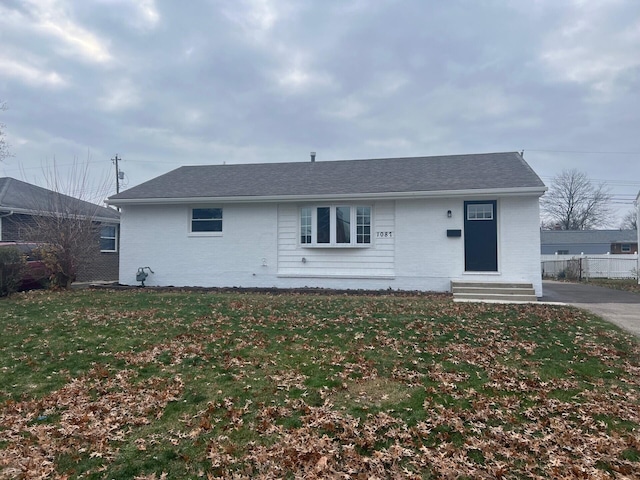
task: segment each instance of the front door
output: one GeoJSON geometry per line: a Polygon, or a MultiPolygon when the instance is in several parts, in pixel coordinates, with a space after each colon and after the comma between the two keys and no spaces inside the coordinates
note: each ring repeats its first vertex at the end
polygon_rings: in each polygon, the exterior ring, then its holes
{"type": "Polygon", "coordinates": [[[465,271],[494,272],[498,271],[497,258],[497,228],[496,201],[465,201],[464,206],[465,211],[464,230],[465,264],[465,271]]]}

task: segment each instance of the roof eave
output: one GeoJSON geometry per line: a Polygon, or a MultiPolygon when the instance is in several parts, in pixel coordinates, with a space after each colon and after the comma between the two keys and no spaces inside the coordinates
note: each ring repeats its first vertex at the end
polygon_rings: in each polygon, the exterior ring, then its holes
{"type": "MultiPolygon", "coordinates": [[[[37,210],[32,209],[18,208],[7,206],[0,205],[0,211],[9,212],[12,214],[19,214],[40,216],[45,215],[54,216],[59,214],[52,212],[44,212],[37,210]]],[[[120,218],[102,216],[100,215],[92,215],[91,218],[94,221],[104,223],[120,223],[120,218]]],[[[82,215],[78,216],[85,218],[87,216],[82,215]]]]}
{"type": "Polygon", "coordinates": [[[520,187],[496,189],[479,189],[399,192],[336,194],[286,195],[250,196],[221,196],[199,197],[153,198],[122,198],[118,199],[112,198],[106,200],[107,204],[116,206],[158,204],[187,204],[216,202],[221,203],[293,202],[310,201],[349,200],[353,199],[364,200],[389,199],[424,198],[463,197],[479,197],[514,196],[542,196],[547,189],[544,185],[533,187],[520,187]]]}

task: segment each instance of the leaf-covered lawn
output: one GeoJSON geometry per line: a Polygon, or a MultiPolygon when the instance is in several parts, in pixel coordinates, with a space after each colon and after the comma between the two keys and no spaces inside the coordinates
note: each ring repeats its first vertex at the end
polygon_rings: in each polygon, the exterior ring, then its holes
{"type": "Polygon", "coordinates": [[[454,304],[447,296],[369,296],[135,291],[31,292],[0,300],[0,478],[107,478],[112,479],[239,478],[638,478],[640,470],[640,348],[638,340],[579,310],[559,306],[454,304]]]}

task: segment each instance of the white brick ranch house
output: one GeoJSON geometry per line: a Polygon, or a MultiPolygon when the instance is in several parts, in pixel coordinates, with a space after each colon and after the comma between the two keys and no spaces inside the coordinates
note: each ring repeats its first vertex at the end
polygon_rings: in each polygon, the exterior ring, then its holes
{"type": "Polygon", "coordinates": [[[137,268],[149,266],[152,271],[145,284],[162,286],[317,287],[344,289],[390,289],[432,291],[449,291],[451,280],[533,283],[537,297],[542,295],[540,256],[539,198],[547,188],[518,152],[427,157],[198,166],[184,166],[109,198],[108,203],[121,207],[120,283],[135,285],[137,268]]]}

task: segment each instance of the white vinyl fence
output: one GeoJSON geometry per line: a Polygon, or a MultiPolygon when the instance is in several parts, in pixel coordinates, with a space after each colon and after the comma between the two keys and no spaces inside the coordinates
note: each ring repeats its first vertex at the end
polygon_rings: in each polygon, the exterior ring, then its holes
{"type": "Polygon", "coordinates": [[[638,278],[638,254],[629,254],[615,255],[605,254],[603,255],[541,255],[543,277],[548,278],[565,278],[578,279],[601,278],[638,278]]]}

